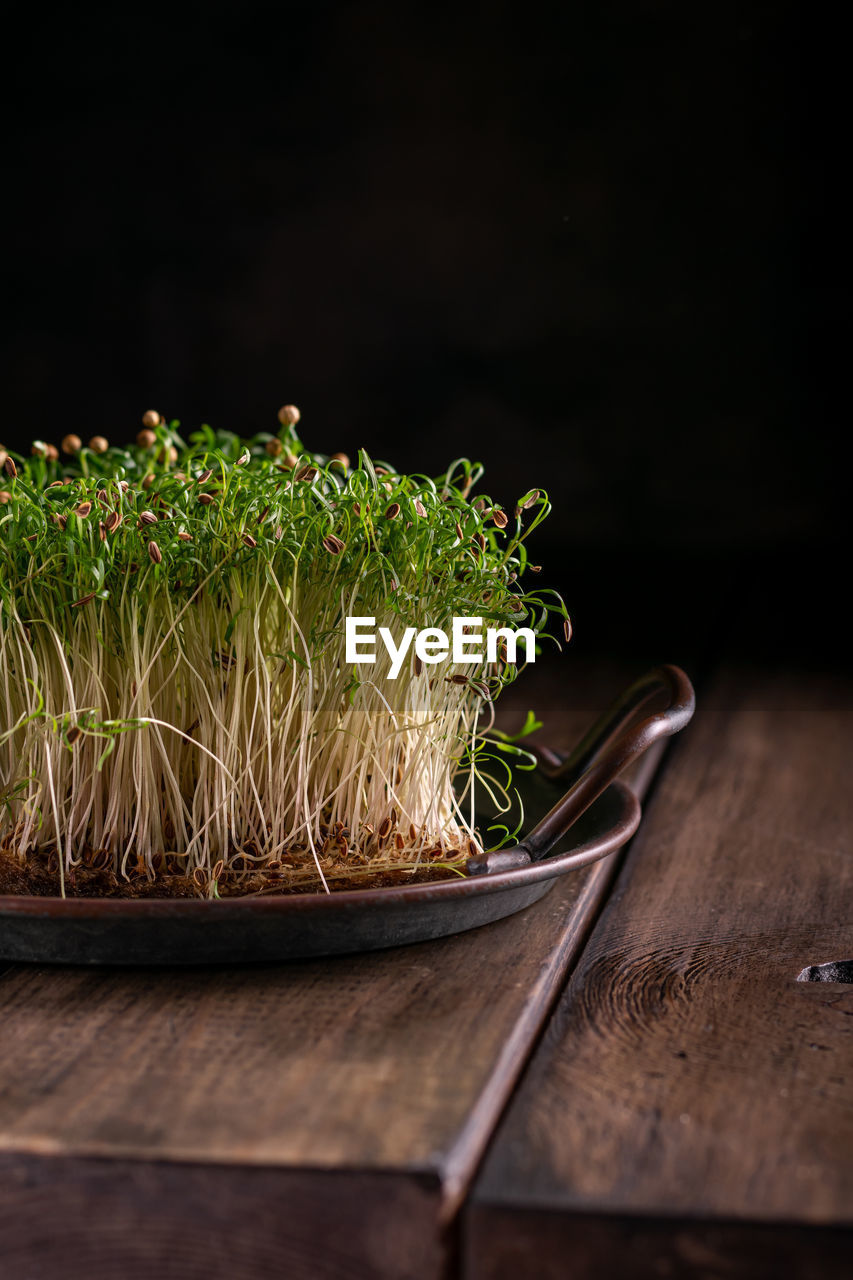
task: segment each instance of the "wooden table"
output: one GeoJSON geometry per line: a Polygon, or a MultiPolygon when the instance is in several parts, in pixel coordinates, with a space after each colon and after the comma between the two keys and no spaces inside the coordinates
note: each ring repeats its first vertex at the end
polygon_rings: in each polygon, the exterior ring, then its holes
{"type": "MultiPolygon", "coordinates": [[[[0,974],[0,1280],[181,1277],[230,1280],[419,1277],[827,1277],[853,1274],[853,986],[796,980],[805,965],[853,957],[850,764],[853,692],[849,683],[812,674],[728,668],[699,688],[699,712],[656,772],[642,827],[626,856],[578,872],[527,912],[467,935],[385,953],[255,969],[132,972],[14,967],[0,974]]],[[[636,669],[573,670],[566,658],[564,713],[547,672],[536,670],[504,718],[520,722],[528,704],[545,710],[548,742],[565,747],[636,669]]],[[[649,788],[648,766],[635,785],[649,788]]]]}

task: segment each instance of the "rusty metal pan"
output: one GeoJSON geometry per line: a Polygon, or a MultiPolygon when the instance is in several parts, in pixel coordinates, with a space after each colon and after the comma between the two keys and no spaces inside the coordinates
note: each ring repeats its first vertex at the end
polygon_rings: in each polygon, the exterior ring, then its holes
{"type": "MultiPolygon", "coordinates": [[[[517,782],[526,813],[548,812],[515,848],[470,859],[467,877],[438,882],[308,895],[221,899],[103,899],[0,896],[0,959],[41,963],[125,965],[227,964],[277,961],[379,949],[428,940],[485,925],[524,909],[545,895],[559,876],[614,853],[633,835],[642,816],[638,799],[616,776],[658,739],[679,731],[691,718],[695,702],[689,680],[679,668],[667,666],[654,669],[628,689],[586,735],[566,760],[542,750],[536,771],[519,774],[517,782]],[[654,699],[664,701],[663,709],[638,718],[654,699]]],[[[487,809],[477,819],[489,822],[487,809]]]]}

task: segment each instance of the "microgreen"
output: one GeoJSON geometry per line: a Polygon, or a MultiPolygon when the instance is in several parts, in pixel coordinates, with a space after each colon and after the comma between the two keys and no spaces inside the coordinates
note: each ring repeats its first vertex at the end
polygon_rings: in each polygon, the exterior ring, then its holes
{"type": "Polygon", "coordinates": [[[501,754],[527,755],[508,738],[490,739],[494,700],[519,671],[509,663],[422,665],[413,655],[396,680],[388,680],[387,655],[378,649],[376,665],[353,668],[343,660],[346,615],[374,615],[377,627],[450,628],[453,615],[482,616],[485,625],[543,629],[556,617],[569,635],[568,614],[558,594],[520,585],[528,564],[526,539],[551,509],[545,490],[526,492],[512,511],[473,491],[482,467],[460,457],[438,478],[400,474],[361,451],[357,462],[307,451],[296,433],[299,410],[285,405],[279,431],[247,438],[205,426],[182,439],[177,421],[167,424],[150,410],[134,446],[66,436],[61,449],[38,442],[29,458],[0,449],[0,846],[22,857],[37,850],[54,852],[63,888],[77,866],[110,865],[116,876],[155,876],[166,858],[209,897],[243,872],[268,871],[274,880],[334,882],[384,868],[451,867],[455,872],[480,845],[471,806],[475,778],[499,798],[510,783],[493,769],[501,754]]]}

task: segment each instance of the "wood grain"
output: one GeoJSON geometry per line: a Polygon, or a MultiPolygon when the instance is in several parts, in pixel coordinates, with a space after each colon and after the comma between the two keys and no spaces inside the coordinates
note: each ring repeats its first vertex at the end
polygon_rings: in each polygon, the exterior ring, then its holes
{"type": "MultiPolygon", "coordinates": [[[[853,955],[853,793],[849,783],[853,722],[853,689],[849,681],[802,675],[797,679],[742,670],[722,676],[673,754],[616,886],[491,1148],[466,1217],[468,1275],[483,1280],[518,1274],[511,1261],[525,1240],[550,1241],[537,1256],[537,1277],[557,1276],[589,1223],[624,1223],[641,1236],[644,1223],[670,1219],[669,1244],[652,1251],[643,1274],[746,1275],[723,1231],[702,1263],[701,1238],[709,1223],[732,1224],[732,1240],[742,1240],[744,1224],[797,1225],[808,1243],[786,1271],[757,1274],[811,1275],[821,1248],[837,1249],[837,1236],[816,1231],[853,1225],[853,988],[794,981],[805,965],[853,955]],[[684,1269],[691,1247],[695,1249],[694,1270],[684,1269]]],[[[598,1224],[601,1247],[572,1260],[572,1276],[608,1275],[607,1227],[598,1224]]]]}
{"type": "MultiPolygon", "coordinates": [[[[502,1109],[611,881],[613,864],[606,861],[565,879],[543,901],[519,915],[472,933],[393,951],[263,968],[140,972],[19,967],[0,976],[0,1151],[7,1170],[20,1173],[27,1191],[0,1175],[0,1260],[10,1239],[19,1258],[49,1245],[41,1239],[40,1214],[55,1226],[99,1203],[125,1228],[106,1250],[118,1275],[162,1274],[154,1264],[179,1228],[185,1202],[196,1241],[202,1221],[215,1256],[231,1258],[229,1237],[247,1197],[259,1200],[258,1267],[229,1274],[306,1276],[434,1276],[446,1268],[446,1224],[451,1220],[502,1109]],[[339,1219],[345,1232],[355,1205],[359,1224],[343,1254],[329,1234],[339,1219]],[[384,1222],[393,1235],[385,1257],[377,1254],[376,1233],[384,1222]],[[273,1245],[287,1263],[282,1272],[263,1270],[273,1245]],[[215,1212],[193,1207],[209,1196],[215,1212]],[[132,1240],[150,1222],[151,1238],[132,1240]]],[[[587,726],[591,682],[585,681],[583,709],[550,716],[554,742],[567,745],[587,726]]],[[[38,1276],[67,1275],[51,1253],[38,1276]]],[[[110,1228],[90,1224],[95,1243],[110,1228]]]]}

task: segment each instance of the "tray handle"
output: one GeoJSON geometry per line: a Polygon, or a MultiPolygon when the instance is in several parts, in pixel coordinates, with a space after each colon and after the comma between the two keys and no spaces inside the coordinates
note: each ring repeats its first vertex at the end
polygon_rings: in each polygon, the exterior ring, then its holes
{"type": "Polygon", "coordinates": [[[568,757],[563,759],[548,749],[536,749],[544,771],[550,778],[570,780],[564,796],[514,849],[475,856],[466,863],[469,874],[479,875],[508,870],[544,858],[577,819],[622,771],[658,740],[677,733],[691,720],[695,707],[695,692],[687,675],[677,666],[666,664],[650,670],[627,689],[583,737],[568,757]],[[666,706],[636,723],[637,716],[653,699],[666,695],[666,706]]]}

